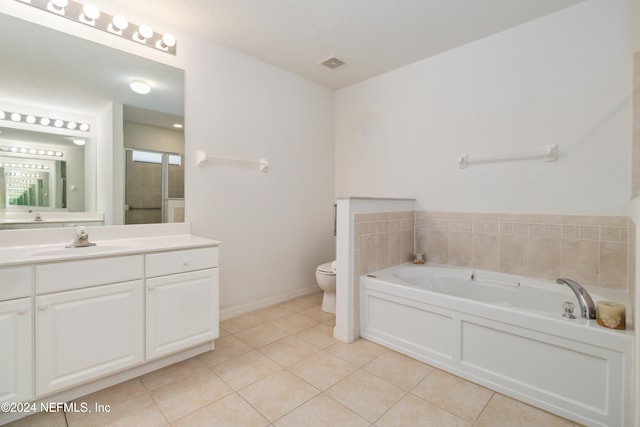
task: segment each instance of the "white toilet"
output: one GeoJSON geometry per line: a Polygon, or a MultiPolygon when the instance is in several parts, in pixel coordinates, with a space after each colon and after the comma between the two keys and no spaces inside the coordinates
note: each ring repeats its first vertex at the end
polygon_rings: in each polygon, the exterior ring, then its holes
{"type": "Polygon", "coordinates": [[[318,285],[324,292],[321,309],[326,312],[335,314],[336,308],[336,279],[335,262],[331,262],[325,263],[317,267],[316,272],[316,278],[318,285]]]}

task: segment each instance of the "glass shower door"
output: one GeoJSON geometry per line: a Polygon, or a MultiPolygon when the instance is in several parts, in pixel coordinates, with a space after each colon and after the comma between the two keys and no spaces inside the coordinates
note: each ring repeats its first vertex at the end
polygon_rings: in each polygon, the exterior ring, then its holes
{"type": "Polygon", "coordinates": [[[148,151],[133,149],[126,149],[125,187],[125,224],[142,224],[184,221],[184,174],[183,159],[181,155],[177,154],[148,151]]]}

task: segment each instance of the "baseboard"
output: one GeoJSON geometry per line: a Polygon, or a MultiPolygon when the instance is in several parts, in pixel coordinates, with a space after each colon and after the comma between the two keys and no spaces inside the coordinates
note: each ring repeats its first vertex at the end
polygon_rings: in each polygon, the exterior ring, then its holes
{"type": "Polygon", "coordinates": [[[222,307],[220,310],[220,320],[226,320],[253,311],[264,308],[283,302],[299,297],[317,292],[320,292],[320,288],[316,285],[315,285],[276,295],[249,303],[240,305],[222,307]]]}

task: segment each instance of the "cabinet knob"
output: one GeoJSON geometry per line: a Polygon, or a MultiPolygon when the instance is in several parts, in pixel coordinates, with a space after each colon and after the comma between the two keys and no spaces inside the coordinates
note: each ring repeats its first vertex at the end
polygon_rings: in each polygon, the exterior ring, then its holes
{"type": "Polygon", "coordinates": [[[23,315],[27,313],[28,313],[28,308],[26,307],[22,307],[18,309],[17,312],[19,315],[23,315]]]}
{"type": "Polygon", "coordinates": [[[155,289],[155,285],[151,284],[149,284],[148,286],[147,284],[147,289],[151,291],[155,289]]]}
{"type": "Polygon", "coordinates": [[[190,263],[191,262],[187,259],[183,259],[182,263],[183,263],[184,266],[188,266],[190,263]]]}
{"type": "Polygon", "coordinates": [[[40,311],[44,311],[44,310],[48,309],[48,304],[40,304],[39,303],[38,308],[40,311]]]}

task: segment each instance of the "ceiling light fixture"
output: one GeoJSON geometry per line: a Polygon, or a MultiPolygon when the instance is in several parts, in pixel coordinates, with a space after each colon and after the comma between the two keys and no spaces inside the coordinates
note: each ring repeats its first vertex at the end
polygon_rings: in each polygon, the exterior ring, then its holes
{"type": "Polygon", "coordinates": [[[169,33],[155,33],[148,24],[131,24],[126,17],[118,14],[110,15],[101,11],[98,7],[90,3],[84,3],[74,0],[15,0],[22,3],[30,5],[42,10],[52,13],[95,28],[148,46],[171,54],[176,56],[176,37],[169,33]]]}
{"type": "Polygon", "coordinates": [[[9,121],[23,123],[36,126],[53,126],[57,128],[65,127],[70,130],[78,130],[84,132],[89,132],[91,128],[88,123],[79,123],[75,121],[58,119],[55,119],[43,116],[38,116],[30,114],[22,114],[15,112],[0,111],[0,121],[9,121]]]}
{"type": "Polygon", "coordinates": [[[173,127],[177,129],[182,129],[184,126],[180,123],[176,123],[172,125],[174,126],[173,127]]]}
{"type": "Polygon", "coordinates": [[[76,145],[80,146],[84,146],[86,144],[86,140],[81,138],[75,138],[77,139],[73,139],[73,143],[76,145]]]}
{"type": "Polygon", "coordinates": [[[147,83],[143,81],[137,80],[135,80],[130,83],[130,89],[136,93],[145,95],[149,93],[151,89],[150,85],[147,83]]]}

